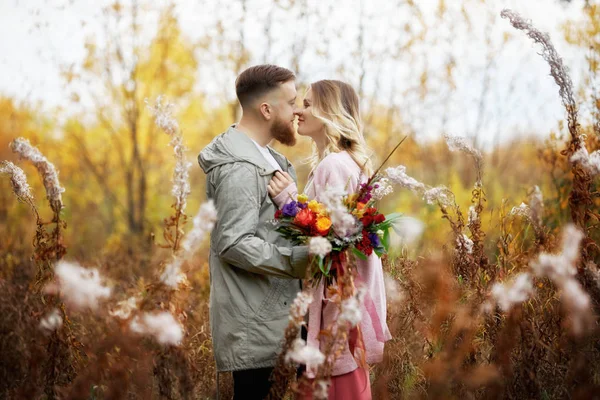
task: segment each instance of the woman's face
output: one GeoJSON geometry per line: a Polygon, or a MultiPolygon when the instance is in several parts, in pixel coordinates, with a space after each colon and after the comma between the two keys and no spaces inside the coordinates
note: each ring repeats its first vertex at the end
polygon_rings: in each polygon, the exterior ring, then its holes
{"type": "Polygon", "coordinates": [[[312,110],[312,91],[310,88],[307,92],[303,101],[303,106],[298,114],[298,134],[302,136],[306,136],[311,138],[316,141],[320,141],[325,134],[324,123],[313,115],[312,110]]]}

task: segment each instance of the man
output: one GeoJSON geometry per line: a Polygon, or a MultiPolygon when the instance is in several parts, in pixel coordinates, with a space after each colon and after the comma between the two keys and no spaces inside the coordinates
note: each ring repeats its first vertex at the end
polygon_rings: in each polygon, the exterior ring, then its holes
{"type": "Polygon", "coordinates": [[[215,201],[218,219],[211,236],[210,251],[210,320],[217,371],[233,371],[234,399],[264,399],[270,388],[269,377],[274,367],[288,321],[289,308],[300,288],[300,279],[304,277],[308,259],[307,246],[293,247],[277,233],[267,221],[272,220],[276,209],[268,193],[268,182],[276,173],[282,183],[296,182],[296,175],[290,161],[266,145],[274,139],[286,145],[294,145],[296,140],[294,128],[296,93],[294,74],[287,69],[271,65],[260,65],[244,70],[236,80],[236,91],[243,113],[241,121],[216,138],[199,154],[199,164],[207,175],[207,197],[215,201]]]}

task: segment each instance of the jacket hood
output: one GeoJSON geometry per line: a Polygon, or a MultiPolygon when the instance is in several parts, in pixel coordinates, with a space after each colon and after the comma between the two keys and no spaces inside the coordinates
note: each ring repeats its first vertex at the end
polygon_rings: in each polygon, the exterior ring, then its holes
{"type": "MultiPolygon", "coordinates": [[[[200,153],[198,157],[198,161],[200,166],[207,175],[212,169],[225,164],[237,162],[247,162],[259,167],[261,175],[272,174],[275,170],[267,161],[260,152],[252,140],[246,134],[236,129],[233,124],[227,131],[214,138],[200,153]]],[[[268,147],[271,153],[284,170],[287,170],[288,162],[284,156],[274,150],[270,147],[268,147]]]]}

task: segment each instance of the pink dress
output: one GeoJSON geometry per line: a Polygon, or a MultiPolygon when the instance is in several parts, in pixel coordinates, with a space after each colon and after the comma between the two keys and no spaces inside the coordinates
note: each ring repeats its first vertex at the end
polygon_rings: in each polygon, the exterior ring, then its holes
{"type": "MultiPolygon", "coordinates": [[[[392,338],[386,322],[386,304],[385,287],[381,259],[373,254],[366,260],[357,260],[357,278],[355,282],[358,287],[366,287],[366,293],[362,306],[362,318],[360,325],[366,352],[366,360],[368,364],[381,362],[383,358],[384,343],[392,338]]],[[[305,193],[309,198],[319,200],[319,195],[328,187],[342,187],[349,193],[357,192],[360,182],[366,180],[358,166],[346,151],[327,155],[319,164],[311,175],[305,189],[305,193]]],[[[329,399],[371,399],[368,371],[358,367],[347,345],[346,351],[335,361],[329,395],[329,399]]],[[[328,327],[337,317],[337,307],[324,296],[325,287],[323,281],[313,291],[313,301],[308,310],[308,336],[307,345],[320,348],[319,331],[328,327]]],[[[281,203],[285,197],[289,199],[289,191],[275,197],[274,201],[281,203]]],[[[310,375],[315,371],[306,371],[310,375]]]]}

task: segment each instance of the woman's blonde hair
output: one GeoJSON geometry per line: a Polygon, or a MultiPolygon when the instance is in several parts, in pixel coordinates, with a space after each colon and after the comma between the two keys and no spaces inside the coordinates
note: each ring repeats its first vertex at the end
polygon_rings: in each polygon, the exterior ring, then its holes
{"type": "Polygon", "coordinates": [[[321,80],[311,84],[312,95],[312,114],[324,123],[327,142],[322,153],[318,153],[317,147],[313,143],[313,154],[308,161],[313,168],[327,155],[334,152],[347,151],[366,176],[370,176],[373,172],[368,149],[364,139],[362,121],[360,116],[359,101],[358,95],[350,85],[338,80],[321,80]]]}

